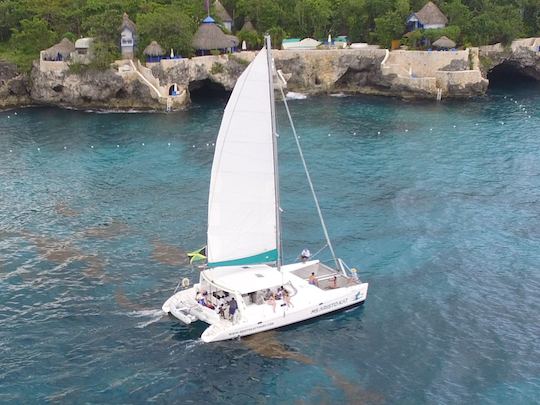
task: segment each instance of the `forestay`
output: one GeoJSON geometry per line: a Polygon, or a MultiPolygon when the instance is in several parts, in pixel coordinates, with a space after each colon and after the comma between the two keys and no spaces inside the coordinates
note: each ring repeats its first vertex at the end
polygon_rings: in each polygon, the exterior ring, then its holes
{"type": "Polygon", "coordinates": [[[208,266],[222,266],[258,263],[274,261],[277,257],[276,236],[276,205],[271,104],[269,85],[269,71],[265,49],[263,48],[239,78],[225,109],[217,140],[211,175],[208,215],[208,266]]]}

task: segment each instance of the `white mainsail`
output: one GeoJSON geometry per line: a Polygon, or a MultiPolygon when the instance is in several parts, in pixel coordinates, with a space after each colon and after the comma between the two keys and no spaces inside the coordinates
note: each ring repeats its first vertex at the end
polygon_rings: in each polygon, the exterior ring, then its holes
{"type": "Polygon", "coordinates": [[[211,176],[208,213],[208,239],[207,254],[209,266],[238,265],[273,261],[277,259],[275,175],[272,124],[272,102],[269,86],[269,70],[266,49],[262,49],[238,80],[224,112],[216,144],[211,176]]]}

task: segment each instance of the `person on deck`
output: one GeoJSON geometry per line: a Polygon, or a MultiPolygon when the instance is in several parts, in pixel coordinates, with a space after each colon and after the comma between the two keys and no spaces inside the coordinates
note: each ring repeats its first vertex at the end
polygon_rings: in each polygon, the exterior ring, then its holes
{"type": "Polygon", "coordinates": [[[237,324],[238,308],[237,302],[233,296],[229,302],[229,315],[232,319],[233,324],[237,324]]]}
{"type": "Polygon", "coordinates": [[[304,248],[301,253],[300,256],[301,261],[304,262],[310,259],[311,255],[311,253],[308,248],[304,248]]]}
{"type": "Polygon", "coordinates": [[[314,272],[312,272],[308,280],[309,284],[316,286],[318,286],[318,281],[316,277],[314,272]]]}
{"type": "Polygon", "coordinates": [[[274,314],[275,313],[276,305],[276,299],[274,294],[272,293],[270,297],[267,302],[267,304],[272,306],[273,310],[274,314]]]}

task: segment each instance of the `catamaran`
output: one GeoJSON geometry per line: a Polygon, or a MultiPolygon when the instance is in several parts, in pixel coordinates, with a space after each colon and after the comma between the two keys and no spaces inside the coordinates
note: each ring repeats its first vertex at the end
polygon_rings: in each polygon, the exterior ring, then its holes
{"type": "Polygon", "coordinates": [[[265,45],[238,79],[225,109],[216,143],[210,182],[206,257],[207,262],[200,274],[198,282],[191,286],[188,278],[182,281],[183,289],[177,290],[163,305],[162,309],[187,325],[198,320],[209,324],[200,337],[205,342],[213,342],[245,336],[295,323],[363,303],[367,299],[368,283],[361,282],[355,269],[349,267],[335,255],[305,161],[282,87],[278,85],[282,97],[320,219],[326,241],[333,258],[333,266],[328,265],[303,252],[301,261],[288,264],[282,264],[281,219],[279,186],[276,119],[274,97],[274,66],[271,54],[270,38],[265,36],[265,45]]]}

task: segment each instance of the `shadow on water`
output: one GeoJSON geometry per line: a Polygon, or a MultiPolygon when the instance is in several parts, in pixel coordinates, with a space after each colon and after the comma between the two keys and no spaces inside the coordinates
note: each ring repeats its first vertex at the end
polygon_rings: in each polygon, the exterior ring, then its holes
{"type": "Polygon", "coordinates": [[[153,247],[152,254],[152,259],[157,262],[163,264],[171,266],[183,266],[188,264],[189,260],[187,255],[185,251],[176,246],[164,243],[158,239],[155,239],[151,242],[153,247]]]}
{"type": "Polygon", "coordinates": [[[79,212],[76,211],[70,207],[64,202],[57,202],[54,208],[57,214],[64,217],[74,217],[79,215],[79,212]]]}
{"type": "Polygon", "coordinates": [[[89,238],[111,239],[115,238],[119,236],[127,234],[129,231],[129,227],[126,223],[122,222],[112,219],[112,220],[87,229],[82,232],[82,236],[89,238]]]}
{"type": "MultiPolygon", "coordinates": [[[[241,342],[251,350],[261,356],[267,358],[281,360],[292,360],[307,365],[316,365],[315,361],[311,358],[301,353],[292,350],[278,339],[278,331],[268,331],[242,338],[241,342]]],[[[384,404],[384,396],[379,393],[365,390],[355,382],[347,378],[342,374],[334,369],[329,367],[323,367],[324,371],[330,378],[335,386],[342,391],[346,399],[347,403],[370,404],[384,404]]],[[[331,403],[333,399],[331,397],[324,388],[314,388],[314,397],[318,398],[318,403],[331,403]]],[[[301,401],[300,403],[313,403],[311,400],[308,402],[301,401]]]]}

